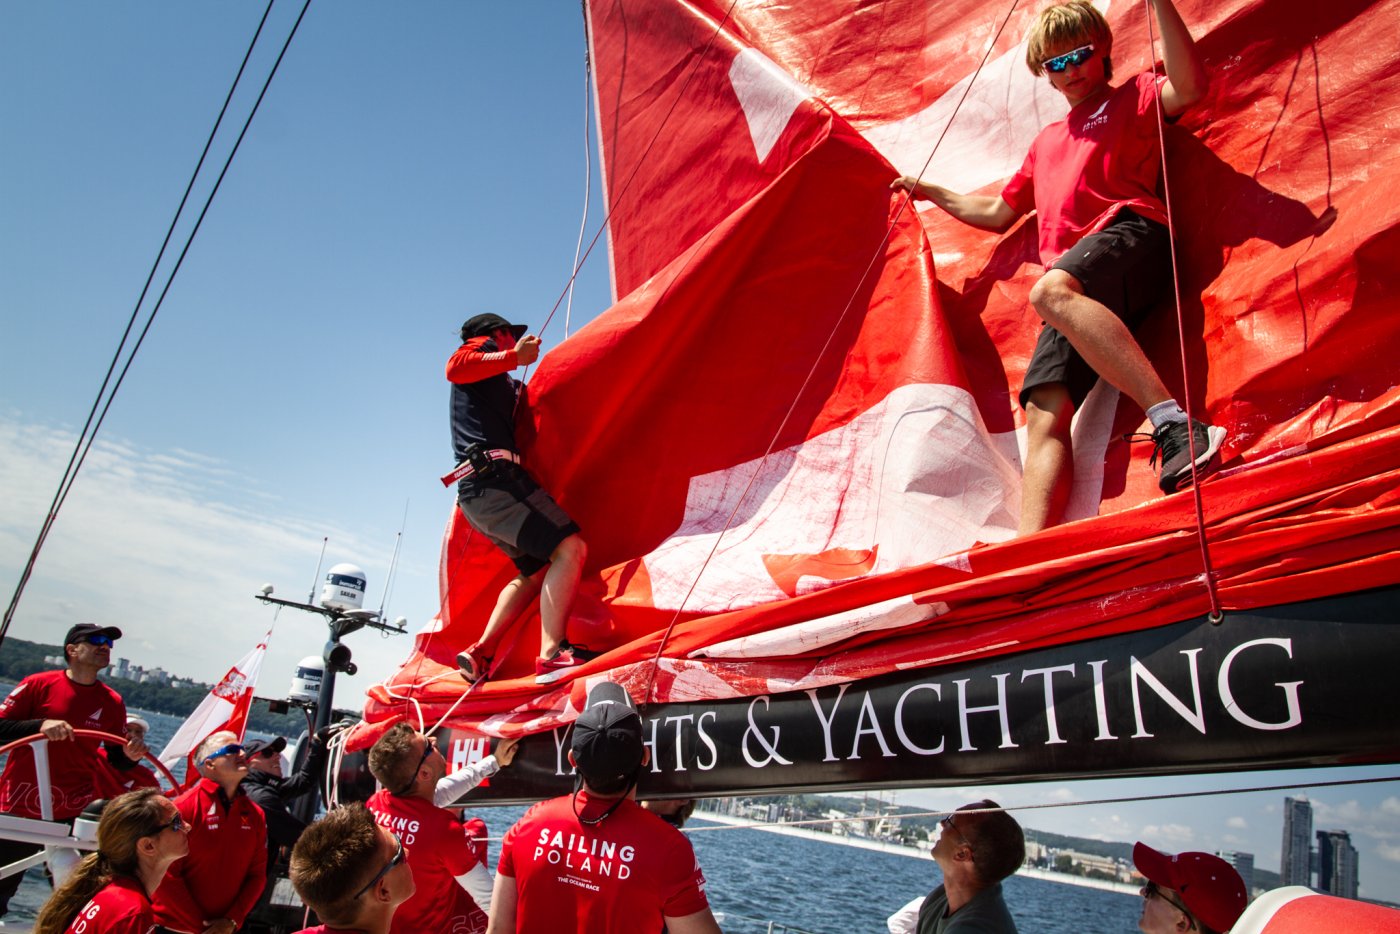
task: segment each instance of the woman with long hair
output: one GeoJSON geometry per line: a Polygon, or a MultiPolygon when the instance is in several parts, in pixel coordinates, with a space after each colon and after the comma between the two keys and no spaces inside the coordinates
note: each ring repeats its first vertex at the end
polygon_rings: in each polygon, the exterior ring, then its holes
{"type": "Polygon", "coordinates": [[[103,811],[97,829],[98,850],[86,856],[64,883],[57,888],[40,912],[33,931],[37,934],[145,934],[156,924],[150,900],[170,864],[188,853],[187,828],[173,803],[156,789],[146,788],[124,794],[112,800],[103,811]]]}

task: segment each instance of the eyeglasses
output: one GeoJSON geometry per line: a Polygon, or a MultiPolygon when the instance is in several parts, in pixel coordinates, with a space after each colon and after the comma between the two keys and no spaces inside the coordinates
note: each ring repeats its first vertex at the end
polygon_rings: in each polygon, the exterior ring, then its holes
{"type": "Polygon", "coordinates": [[[961,838],[963,845],[971,846],[970,842],[966,836],[955,826],[952,815],[948,815],[940,820],[940,825],[947,830],[950,830],[961,838]]]}
{"type": "Polygon", "coordinates": [[[1079,66],[1087,62],[1094,52],[1094,46],[1089,44],[1043,61],[1042,66],[1045,71],[1053,73],[1061,73],[1071,66],[1079,66]]]}
{"type": "Polygon", "coordinates": [[[1166,894],[1156,882],[1148,880],[1142,888],[1142,895],[1144,899],[1159,898],[1179,911],[1192,921],[1194,927],[1195,919],[1191,912],[1182,904],[1166,894]]]}
{"type": "Polygon", "coordinates": [[[204,762],[208,762],[226,755],[242,755],[244,751],[244,746],[240,744],[235,743],[226,745],[214,751],[203,759],[204,762]]]}
{"type": "Polygon", "coordinates": [[[436,748],[436,738],[433,736],[425,736],[425,742],[423,754],[415,767],[407,784],[400,790],[393,793],[400,796],[406,794],[412,790],[413,786],[417,779],[418,772],[431,754],[436,748]]]}
{"type": "Polygon", "coordinates": [[[99,647],[113,648],[115,640],[111,636],[103,634],[88,636],[82,640],[88,644],[99,647]]]}
{"type": "Polygon", "coordinates": [[[352,901],[363,895],[371,889],[382,879],[397,866],[404,862],[406,855],[401,838],[395,834],[394,838],[396,846],[395,854],[368,883],[352,896],[352,901]]]}
{"type": "Polygon", "coordinates": [[[181,815],[177,812],[169,822],[160,824],[145,836],[156,836],[167,830],[177,831],[181,831],[185,829],[186,825],[181,815]]]}

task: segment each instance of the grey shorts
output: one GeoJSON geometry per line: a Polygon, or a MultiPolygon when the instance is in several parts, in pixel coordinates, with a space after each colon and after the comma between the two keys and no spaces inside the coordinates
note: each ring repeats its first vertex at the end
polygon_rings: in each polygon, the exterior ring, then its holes
{"type": "MultiPolygon", "coordinates": [[[[1131,328],[1137,326],[1171,288],[1171,245],[1167,227],[1123,208],[1103,231],[1084,237],[1050,267],[1069,273],[1079,281],[1086,295],[1108,307],[1131,328]]],[[[1059,331],[1044,324],[1025,376],[1019,399],[1024,409],[1032,389],[1048,384],[1065,384],[1077,409],[1099,377],[1059,331]]]]}
{"type": "Polygon", "coordinates": [[[551,555],[563,540],[580,531],[579,527],[521,466],[501,460],[489,481],[464,485],[460,488],[458,505],[470,525],[508,556],[523,576],[531,576],[549,563],[551,555]]]}

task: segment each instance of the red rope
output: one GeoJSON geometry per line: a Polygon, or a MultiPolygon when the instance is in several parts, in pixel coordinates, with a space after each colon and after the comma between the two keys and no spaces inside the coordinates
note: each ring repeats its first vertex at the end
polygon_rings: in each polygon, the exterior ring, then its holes
{"type": "MultiPolygon", "coordinates": [[[[1181,295],[1181,289],[1166,156],[1165,123],[1160,94],[1155,51],[1155,34],[1150,0],[1144,0],[1149,42],[1149,55],[1154,78],[1153,85],[1157,119],[1164,198],[1171,251],[1172,277],[1183,388],[1183,405],[1188,417],[1188,430],[1193,413],[1181,295]]],[[[1205,529],[1202,494],[1200,490],[1195,437],[1194,431],[1187,430],[1191,463],[1192,491],[1197,535],[1201,552],[1203,575],[1210,603],[1210,620],[1218,624],[1223,618],[1216,579],[1205,529]]]]}

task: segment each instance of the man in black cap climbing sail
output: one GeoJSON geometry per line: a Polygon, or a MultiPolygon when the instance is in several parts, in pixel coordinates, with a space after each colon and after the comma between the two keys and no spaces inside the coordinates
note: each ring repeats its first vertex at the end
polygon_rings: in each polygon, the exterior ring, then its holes
{"type": "Polygon", "coordinates": [[[443,479],[445,484],[458,482],[458,504],[470,525],[505,553],[517,567],[518,575],[505,585],[479,640],[456,657],[464,679],[475,684],[488,676],[501,640],[539,594],[542,635],[535,682],[549,684],[594,655],[567,641],[567,621],[588,552],[577,525],[522,466],[515,438],[516,406],[523,386],[509,371],[537,360],[541,341],[498,315],[487,313],[470,318],[461,328],[462,344],[446,364],[446,375],[451,385],[451,428],[457,467],[443,479]]]}

